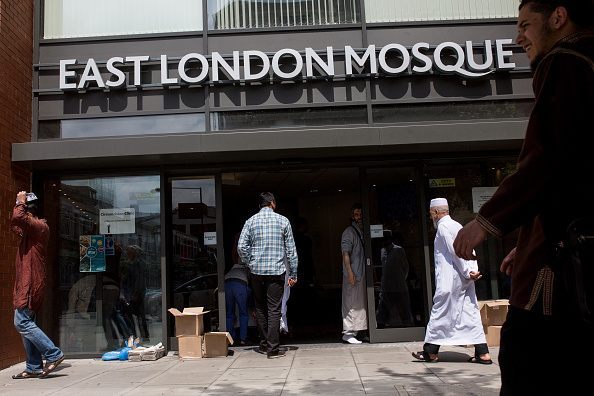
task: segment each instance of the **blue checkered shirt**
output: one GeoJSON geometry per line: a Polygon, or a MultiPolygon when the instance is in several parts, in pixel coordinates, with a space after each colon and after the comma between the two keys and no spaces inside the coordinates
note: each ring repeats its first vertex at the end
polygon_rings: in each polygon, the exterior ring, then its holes
{"type": "Polygon", "coordinates": [[[291,278],[297,279],[298,258],[290,223],[287,218],[274,212],[271,207],[264,207],[256,214],[247,220],[242,230],[238,243],[238,252],[243,262],[247,263],[252,273],[259,275],[280,275],[286,271],[285,258],[288,262],[289,274],[291,278]]]}

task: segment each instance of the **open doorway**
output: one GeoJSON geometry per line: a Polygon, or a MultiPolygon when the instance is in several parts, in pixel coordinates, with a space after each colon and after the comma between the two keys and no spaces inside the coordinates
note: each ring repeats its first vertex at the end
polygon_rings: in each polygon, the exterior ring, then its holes
{"type": "MultiPolygon", "coordinates": [[[[361,201],[359,174],[358,168],[333,168],[329,169],[290,169],[232,173],[222,174],[222,189],[225,261],[225,273],[233,266],[231,253],[236,234],[240,232],[246,220],[258,211],[258,197],[260,192],[271,191],[277,199],[277,212],[287,217],[291,223],[299,256],[298,283],[291,291],[287,306],[287,315],[289,330],[284,342],[298,343],[335,342],[340,339],[342,330],[341,299],[342,265],[340,249],[341,234],[350,222],[350,212],[352,204],[361,201]]],[[[251,327],[252,337],[255,341],[255,328],[251,327]]]]}

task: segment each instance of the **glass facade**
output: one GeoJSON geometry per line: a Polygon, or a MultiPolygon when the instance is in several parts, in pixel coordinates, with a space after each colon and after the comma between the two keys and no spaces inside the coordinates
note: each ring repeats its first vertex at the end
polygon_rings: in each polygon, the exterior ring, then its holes
{"type": "Polygon", "coordinates": [[[203,113],[194,113],[190,114],[178,114],[147,116],[135,116],[119,117],[75,119],[56,121],[39,121],[38,139],[42,140],[51,139],[63,139],[120,136],[146,135],[163,134],[205,132],[205,117],[203,113]]]}
{"type": "Polygon", "coordinates": [[[365,0],[365,15],[367,23],[435,21],[444,21],[513,18],[517,17],[519,2],[515,0],[418,0],[414,1],[402,0],[365,0]]]}
{"type": "Polygon", "coordinates": [[[362,107],[349,107],[333,107],[311,108],[302,109],[298,108],[290,108],[282,110],[265,110],[222,112],[211,113],[211,127],[212,131],[221,130],[254,129],[287,128],[315,127],[329,125],[359,125],[367,123],[367,115],[366,108],[362,107]]]}
{"type": "Polygon", "coordinates": [[[65,353],[95,353],[120,347],[130,337],[141,343],[154,344],[162,341],[161,282],[161,237],[159,176],[64,178],[46,183],[47,208],[55,209],[48,213],[48,223],[57,224],[57,232],[52,233],[52,244],[57,246],[56,257],[58,277],[57,295],[54,299],[60,302],[55,309],[58,313],[60,346],[65,353]]]}
{"type": "Polygon", "coordinates": [[[209,29],[217,30],[236,29],[249,29],[282,27],[351,24],[360,22],[360,9],[359,0],[274,0],[270,1],[250,0],[208,0],[208,17],[209,29]]]}
{"type": "Polygon", "coordinates": [[[528,118],[533,106],[533,101],[525,100],[516,100],[514,101],[485,101],[463,102],[444,102],[424,104],[400,104],[378,105],[373,105],[373,118],[375,123],[380,124],[388,124],[410,122],[429,121],[444,121],[502,119],[517,119],[528,118]]]}
{"type": "Polygon", "coordinates": [[[176,0],[165,2],[157,0],[103,0],[99,2],[92,0],[44,0],[44,12],[43,39],[49,39],[125,35],[173,32],[201,31],[203,27],[202,0],[176,0]]]}

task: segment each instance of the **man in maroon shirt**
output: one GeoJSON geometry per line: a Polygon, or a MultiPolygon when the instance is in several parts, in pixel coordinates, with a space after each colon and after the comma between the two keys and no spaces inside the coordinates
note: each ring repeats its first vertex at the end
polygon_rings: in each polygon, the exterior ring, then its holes
{"type": "Polygon", "coordinates": [[[45,377],[57,367],[64,359],[64,355],[35,323],[35,315],[43,303],[46,276],[45,263],[46,251],[49,238],[49,228],[45,220],[37,218],[38,202],[36,194],[20,191],[17,196],[11,219],[11,228],[21,239],[15,262],[15,281],[13,293],[13,305],[15,310],[14,323],[16,330],[21,334],[26,354],[26,369],[19,374],[13,375],[12,379],[21,379],[41,377],[45,377]],[[43,356],[46,360],[45,367],[43,363],[43,356]]]}
{"type": "MultiPolygon", "coordinates": [[[[594,2],[590,0],[522,0],[519,7],[517,44],[523,48],[534,71],[533,85],[535,102],[528,125],[516,172],[506,178],[491,199],[482,206],[476,218],[461,229],[454,242],[455,254],[466,259],[477,259],[471,251],[489,235],[501,237],[519,227],[520,231],[516,246],[503,260],[500,270],[511,276],[511,292],[509,313],[501,331],[499,358],[502,385],[500,394],[548,394],[563,380],[562,371],[571,373],[570,384],[577,389],[589,389],[593,366],[588,344],[593,332],[592,325],[573,314],[567,291],[559,281],[555,247],[562,238],[570,220],[588,215],[591,210],[591,176],[594,172],[592,120],[594,105],[594,2]]],[[[587,264],[591,271],[593,262],[587,264]]]]}

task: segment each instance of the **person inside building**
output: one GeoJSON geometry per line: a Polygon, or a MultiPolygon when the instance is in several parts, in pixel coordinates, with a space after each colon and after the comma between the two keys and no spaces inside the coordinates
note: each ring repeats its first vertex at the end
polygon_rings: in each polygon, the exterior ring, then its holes
{"type": "Polygon", "coordinates": [[[381,251],[382,271],[381,276],[379,304],[377,318],[378,327],[393,327],[412,326],[413,324],[409,291],[407,281],[409,270],[409,263],[404,248],[395,244],[390,230],[384,230],[383,245],[381,251]]]}
{"type": "MultiPolygon", "coordinates": [[[[517,165],[517,170],[502,181],[495,193],[480,209],[477,216],[460,230],[454,242],[456,255],[468,259],[476,258],[473,250],[489,236],[501,238],[520,228],[517,244],[502,261],[500,270],[511,276],[511,294],[507,318],[501,330],[499,360],[501,375],[501,394],[547,394],[562,381],[561,372],[571,372],[571,384],[576,389],[588,389],[593,365],[587,346],[579,347],[576,355],[573,342],[587,343],[593,333],[591,311],[589,319],[581,316],[578,308],[589,295],[573,296],[579,283],[592,293],[592,261],[586,267],[584,276],[563,281],[565,265],[556,266],[559,244],[572,221],[589,215],[592,206],[590,174],[594,174],[592,120],[594,105],[594,4],[591,0],[522,0],[519,7],[517,44],[524,49],[534,71],[533,84],[535,100],[517,165]],[[562,363],[552,364],[550,356],[568,356],[562,363]]],[[[590,216],[587,221],[591,226],[593,220],[590,216]]]]}
{"type": "Polygon", "coordinates": [[[423,351],[412,353],[415,358],[427,362],[437,362],[440,345],[474,345],[475,353],[468,362],[487,364],[492,364],[483,328],[475,290],[474,282],[481,278],[476,260],[463,260],[454,254],[453,243],[455,236],[462,225],[450,217],[448,203],[445,198],[435,198],[430,201],[430,215],[437,232],[434,241],[435,287],[435,292],[429,322],[427,326],[423,351]]]}
{"type": "Polygon", "coordinates": [[[237,251],[237,245],[240,234],[236,233],[233,243],[232,254],[233,265],[226,274],[224,283],[225,291],[226,321],[226,328],[234,340],[239,340],[239,345],[246,345],[248,338],[248,330],[249,316],[248,309],[251,292],[249,286],[249,269],[241,260],[237,251]],[[237,309],[239,320],[239,333],[235,329],[236,317],[236,311],[237,309]]]}
{"type": "Polygon", "coordinates": [[[364,243],[362,229],[362,205],[357,203],[351,207],[351,221],[342,234],[341,241],[342,263],[343,268],[342,295],[342,313],[343,331],[342,340],[347,343],[354,344],[359,344],[362,342],[357,337],[359,332],[367,330],[367,313],[365,292],[366,288],[364,276],[365,266],[364,267],[365,260],[364,243]]]}
{"type": "Polygon", "coordinates": [[[40,377],[46,377],[57,368],[64,359],[64,354],[42,330],[37,326],[35,319],[42,306],[46,284],[46,257],[50,231],[46,220],[38,217],[39,202],[35,194],[24,191],[20,191],[17,195],[10,223],[12,231],[21,238],[15,261],[15,280],[13,292],[14,322],[15,327],[22,337],[26,356],[26,367],[24,371],[12,376],[13,379],[24,379],[40,377]],[[46,360],[45,366],[43,362],[44,356],[46,360]]]}
{"type": "Polygon", "coordinates": [[[284,357],[285,351],[279,349],[280,343],[279,335],[280,331],[281,302],[284,288],[286,267],[284,261],[286,256],[289,263],[289,277],[287,283],[291,288],[297,281],[298,258],[290,222],[287,218],[275,212],[277,205],[274,195],[269,192],[262,192],[260,196],[260,211],[245,222],[238,243],[238,252],[242,261],[248,264],[250,271],[250,282],[255,301],[257,320],[259,331],[262,338],[259,347],[259,352],[266,353],[268,358],[284,357]]]}

